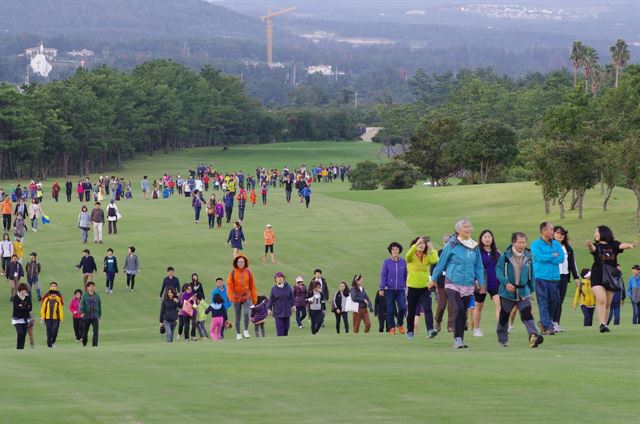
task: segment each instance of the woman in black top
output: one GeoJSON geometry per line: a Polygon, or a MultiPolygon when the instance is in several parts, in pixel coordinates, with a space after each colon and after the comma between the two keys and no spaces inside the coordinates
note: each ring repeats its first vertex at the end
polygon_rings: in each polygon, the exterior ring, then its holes
{"type": "Polygon", "coordinates": [[[572,276],[577,286],[579,286],[580,281],[575,260],[574,252],[569,242],[569,237],[568,232],[563,226],[554,226],[554,239],[561,244],[565,255],[565,259],[562,264],[559,265],[560,271],[559,296],[560,296],[559,300],[554,311],[552,311],[552,320],[554,324],[554,331],[559,332],[563,332],[559,326],[562,312],[562,305],[564,301],[568,286],[568,282],[572,276]]]}
{"type": "Polygon", "coordinates": [[[591,269],[591,283],[593,292],[596,298],[596,310],[600,324],[599,328],[601,333],[610,331],[606,323],[609,314],[609,310],[614,293],[609,287],[605,287],[603,281],[603,276],[604,264],[617,268],[619,267],[617,259],[618,255],[625,250],[634,248],[634,245],[630,243],[622,243],[616,240],[610,228],[603,225],[596,228],[594,236],[595,242],[589,242],[588,246],[591,253],[594,257],[594,262],[591,269]]]}
{"type": "Polygon", "coordinates": [[[24,349],[25,342],[32,308],[31,298],[28,293],[28,287],[25,283],[18,284],[17,293],[13,298],[13,303],[12,324],[15,326],[17,335],[17,349],[24,349]]]}

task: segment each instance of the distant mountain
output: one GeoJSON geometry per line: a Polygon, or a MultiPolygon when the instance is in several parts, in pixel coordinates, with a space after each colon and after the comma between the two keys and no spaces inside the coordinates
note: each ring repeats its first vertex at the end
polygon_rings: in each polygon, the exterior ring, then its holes
{"type": "Polygon", "coordinates": [[[263,40],[265,32],[264,24],[257,17],[251,17],[202,0],[0,0],[0,32],[5,34],[30,33],[44,35],[84,36],[96,39],[107,39],[124,41],[134,39],[169,39],[179,37],[195,37],[200,39],[210,37],[227,37],[263,40]]]}

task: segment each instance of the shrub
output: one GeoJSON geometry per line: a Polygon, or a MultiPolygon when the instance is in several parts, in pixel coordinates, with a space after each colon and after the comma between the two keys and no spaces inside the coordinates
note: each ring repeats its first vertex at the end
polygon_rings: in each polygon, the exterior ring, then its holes
{"type": "Polygon", "coordinates": [[[374,190],[378,188],[379,184],[379,165],[371,161],[365,161],[357,164],[349,173],[349,182],[350,180],[352,190],[374,190]]]}

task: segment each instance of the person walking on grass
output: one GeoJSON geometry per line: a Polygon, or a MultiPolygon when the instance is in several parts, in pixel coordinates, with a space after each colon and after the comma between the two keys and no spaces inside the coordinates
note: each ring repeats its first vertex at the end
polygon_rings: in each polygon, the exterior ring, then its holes
{"type": "Polygon", "coordinates": [[[560,243],[554,239],[553,225],[547,221],[540,224],[540,237],[531,244],[531,251],[533,255],[534,272],[536,287],[536,301],[537,299],[540,318],[540,329],[543,335],[551,335],[555,334],[552,317],[559,299],[559,292],[558,288],[560,279],[559,265],[564,262],[565,257],[564,252],[560,243]]]}
{"type": "Polygon", "coordinates": [[[93,281],[94,274],[97,270],[97,266],[93,256],[91,256],[89,249],[83,249],[83,256],[80,261],[80,262],[76,267],[81,271],[82,275],[83,288],[86,291],[88,281],[93,281]]]}
{"type": "Polygon", "coordinates": [[[483,308],[487,293],[495,305],[495,309],[496,323],[500,315],[500,298],[498,292],[500,283],[496,277],[496,265],[500,257],[500,253],[496,246],[494,235],[490,230],[486,229],[481,232],[479,237],[481,257],[486,276],[487,292],[481,294],[477,289],[474,293],[475,308],[473,312],[472,321],[473,337],[483,337],[484,335],[480,327],[483,308]]]}
{"type": "Polygon", "coordinates": [[[190,284],[183,284],[179,300],[180,311],[178,315],[179,321],[177,340],[179,340],[180,336],[184,334],[184,340],[188,342],[190,339],[190,327],[194,315],[195,295],[192,291],[192,288],[190,284]]]}
{"type": "Polygon", "coordinates": [[[195,214],[194,221],[197,225],[199,222],[200,215],[203,204],[203,202],[200,196],[200,192],[199,190],[195,190],[192,199],[192,206],[194,210],[194,216],[195,214]]]}
{"type": "Polygon", "coordinates": [[[346,309],[346,302],[350,295],[350,292],[345,282],[340,282],[338,289],[334,295],[332,303],[332,311],[334,312],[336,319],[336,330],[337,334],[340,334],[340,321],[342,320],[344,327],[345,333],[349,333],[349,327],[348,312],[346,309]]]}
{"type": "Polygon", "coordinates": [[[538,333],[532,311],[531,295],[535,289],[535,285],[531,251],[526,249],[527,241],[525,233],[517,232],[512,235],[511,244],[499,257],[497,264],[494,268],[496,276],[499,282],[499,293],[500,313],[498,318],[497,331],[499,345],[507,348],[509,335],[508,328],[511,311],[515,308],[520,312],[520,316],[528,334],[529,347],[535,348],[543,342],[543,336],[538,333]]]}
{"type": "Polygon", "coordinates": [[[321,286],[319,282],[316,281],[311,283],[311,295],[306,300],[309,305],[309,313],[311,320],[311,329],[312,335],[316,335],[322,326],[324,318],[325,303],[326,303],[324,296],[321,290],[321,286]]]}
{"type": "Polygon", "coordinates": [[[10,301],[12,301],[16,293],[16,290],[19,284],[21,279],[24,275],[24,270],[22,264],[18,260],[18,256],[14,253],[12,256],[10,261],[7,265],[5,272],[7,279],[9,283],[10,293],[10,301]]]}
{"type": "Polygon", "coordinates": [[[267,202],[267,196],[269,188],[267,183],[263,183],[261,189],[262,206],[266,206],[267,202]]]}
{"type": "Polygon", "coordinates": [[[563,303],[566,296],[569,281],[572,276],[577,287],[580,283],[579,277],[575,260],[574,252],[569,242],[569,234],[567,230],[561,226],[554,226],[554,239],[560,243],[564,254],[564,261],[559,266],[560,278],[559,287],[559,298],[552,316],[552,321],[554,329],[554,332],[563,332],[560,323],[563,303]]]}
{"type": "Polygon", "coordinates": [[[37,260],[37,253],[33,251],[30,255],[30,259],[25,268],[30,294],[35,286],[38,301],[42,301],[41,291],[39,283],[39,275],[41,272],[41,264],[37,260]]]}
{"type": "Polygon", "coordinates": [[[113,234],[117,234],[117,224],[119,213],[119,211],[114,199],[112,199],[109,204],[107,208],[108,232],[109,235],[113,234]]]}
{"type": "Polygon", "coordinates": [[[596,228],[594,235],[594,242],[588,242],[588,248],[594,259],[591,269],[591,286],[596,299],[596,313],[600,324],[599,329],[600,333],[611,332],[606,322],[608,316],[614,293],[620,290],[612,285],[614,278],[621,278],[618,261],[618,256],[626,250],[635,248],[633,244],[629,243],[620,242],[616,240],[611,229],[605,225],[601,225],[596,228]]]}
{"type": "Polygon", "coordinates": [[[174,276],[175,271],[173,267],[169,266],[167,269],[167,276],[163,280],[160,293],[159,295],[161,300],[162,300],[165,294],[165,291],[169,289],[169,288],[173,289],[173,290],[176,295],[180,293],[180,283],[178,277],[174,276]]]}
{"type": "Polygon", "coordinates": [[[350,296],[352,301],[358,304],[358,312],[353,312],[353,330],[355,334],[359,333],[360,323],[364,321],[364,333],[368,333],[371,326],[369,312],[373,312],[373,307],[370,299],[363,286],[364,280],[363,275],[359,274],[353,277],[351,290],[350,291],[350,296]]]}
{"type": "Polygon", "coordinates": [[[80,303],[83,292],[79,289],[74,290],[74,296],[69,306],[69,310],[72,314],[73,322],[73,326],[76,343],[82,340],[82,318],[80,314],[80,303]]]}
{"type": "Polygon", "coordinates": [[[306,300],[307,294],[307,288],[304,283],[304,280],[302,276],[298,276],[295,281],[296,283],[293,288],[296,323],[299,329],[303,329],[303,322],[307,315],[307,304],[306,300]]]}
{"type": "Polygon", "coordinates": [[[2,274],[6,274],[6,268],[12,257],[14,253],[13,248],[13,244],[8,233],[4,233],[2,242],[0,242],[0,253],[2,257],[2,274]]]}
{"type": "Polygon", "coordinates": [[[240,222],[244,221],[244,216],[246,205],[247,198],[247,194],[246,190],[242,187],[241,187],[237,196],[238,206],[238,215],[240,222]]]}
{"type": "Polygon", "coordinates": [[[11,199],[7,194],[2,201],[2,205],[3,227],[5,232],[9,232],[11,229],[12,216],[13,206],[11,199]]]}
{"type": "Polygon", "coordinates": [[[212,303],[205,309],[205,314],[211,313],[212,317],[210,332],[211,341],[218,341],[223,338],[222,334],[225,324],[228,320],[227,308],[224,300],[220,294],[216,293],[213,297],[212,303]]]}
{"type": "Polygon", "coordinates": [[[219,200],[215,206],[215,213],[217,228],[221,228],[222,220],[224,216],[225,212],[224,205],[222,200],[219,200]]]}
{"type": "Polygon", "coordinates": [[[86,291],[83,295],[80,304],[80,313],[83,320],[83,334],[82,341],[83,347],[87,347],[89,328],[91,327],[93,331],[92,342],[93,347],[98,347],[99,329],[99,322],[101,319],[102,312],[101,307],[101,300],[95,289],[95,284],[92,280],[86,283],[86,291]]]}
{"type": "Polygon", "coordinates": [[[88,235],[91,224],[91,216],[89,212],[88,213],[88,208],[84,205],[82,205],[81,210],[78,216],[77,223],[78,228],[81,230],[81,239],[83,244],[86,244],[88,240],[88,235]]]}
{"type": "Polygon", "coordinates": [[[163,327],[165,331],[165,336],[167,343],[172,343],[173,341],[178,314],[180,309],[179,304],[179,300],[173,288],[167,288],[165,295],[161,302],[159,319],[161,327],[163,327]]]}
{"type": "Polygon", "coordinates": [[[269,314],[273,316],[275,321],[276,331],[277,336],[288,336],[290,325],[290,319],[294,305],[294,296],[292,288],[285,280],[285,275],[281,272],[277,272],[274,277],[275,283],[271,290],[268,303],[269,314]]]}
{"type": "Polygon", "coordinates": [[[56,281],[50,284],[50,289],[42,303],[40,314],[41,318],[41,323],[45,324],[46,329],[47,347],[50,348],[54,348],[60,325],[64,319],[64,313],[63,302],[59,292],[56,281]]]}
{"type": "Polygon", "coordinates": [[[145,175],[142,180],[141,183],[141,190],[143,195],[143,199],[146,200],[148,199],[149,185],[148,176],[145,175]]]}
{"type": "Polygon", "coordinates": [[[481,293],[485,293],[486,289],[484,270],[478,243],[471,238],[472,226],[468,220],[462,219],[455,224],[455,233],[446,244],[437,265],[433,271],[434,275],[445,274],[445,289],[449,303],[453,307],[454,323],[454,349],[468,348],[464,341],[464,335],[467,317],[467,310],[476,288],[481,293]]]}
{"type": "Polygon", "coordinates": [[[39,220],[43,214],[42,208],[38,199],[33,198],[31,203],[29,207],[29,216],[31,228],[33,232],[37,232],[39,220]]]}
{"type": "Polygon", "coordinates": [[[52,197],[57,204],[58,201],[61,188],[57,181],[55,181],[52,187],[52,197]]]}
{"type": "Polygon", "coordinates": [[[430,266],[438,262],[438,255],[430,241],[429,237],[423,236],[414,239],[411,243],[411,247],[405,256],[407,267],[407,284],[408,289],[407,294],[408,313],[407,328],[407,338],[412,341],[414,337],[414,323],[412,317],[416,315],[417,305],[421,305],[423,311],[425,315],[425,322],[428,338],[434,338],[438,333],[434,327],[433,318],[431,292],[435,285],[430,276],[430,266]]]}
{"type": "Polygon", "coordinates": [[[614,292],[611,304],[607,321],[607,325],[608,327],[613,319],[613,325],[620,325],[620,317],[621,309],[624,305],[624,301],[626,300],[626,293],[624,285],[624,282],[622,282],[622,288],[618,291],[614,292]]]}
{"type": "Polygon", "coordinates": [[[68,177],[65,183],[65,190],[66,198],[68,203],[71,202],[72,195],[73,189],[73,184],[70,179],[68,177]]]}
{"type": "Polygon", "coordinates": [[[134,292],[135,281],[136,275],[140,272],[139,263],[138,257],[136,253],[136,249],[134,246],[130,246],[126,257],[124,261],[124,269],[126,276],[127,289],[134,292]]]}
{"type": "Polygon", "coordinates": [[[243,242],[246,242],[245,238],[240,221],[236,221],[233,228],[230,230],[228,238],[225,244],[226,248],[231,242],[231,247],[233,248],[233,252],[234,258],[241,254],[243,247],[243,242]]]}
{"type": "Polygon", "coordinates": [[[232,217],[233,209],[234,197],[232,193],[228,191],[225,194],[224,199],[224,203],[226,219],[226,223],[230,223],[232,217]]]}
{"type": "Polygon", "coordinates": [[[208,221],[208,225],[210,229],[215,227],[216,207],[216,203],[215,194],[211,194],[206,204],[206,209],[208,221]]]}
{"type": "Polygon", "coordinates": [[[252,207],[255,207],[257,200],[257,194],[254,186],[254,188],[251,189],[249,198],[251,203],[252,207]]]}
{"type": "Polygon", "coordinates": [[[275,233],[274,233],[270,224],[267,224],[265,228],[264,235],[265,250],[262,259],[264,263],[266,260],[267,253],[270,253],[271,261],[274,265],[276,263],[274,251],[274,246],[276,239],[275,233]]]}
{"type": "Polygon", "coordinates": [[[266,319],[269,314],[268,304],[268,300],[265,296],[259,295],[257,298],[257,302],[255,305],[251,305],[250,310],[250,320],[254,325],[254,329],[255,337],[258,338],[262,335],[263,339],[266,335],[265,330],[265,325],[266,319]]]}
{"type": "Polygon", "coordinates": [[[249,269],[249,262],[247,258],[241,254],[233,259],[233,268],[227,279],[227,293],[229,300],[233,304],[235,315],[236,338],[239,340],[244,336],[245,339],[251,337],[248,330],[249,322],[249,310],[251,305],[256,305],[258,296],[252,272],[249,269]],[[242,335],[240,326],[241,318],[244,318],[244,331],[242,335]]]}
{"type": "Polygon", "coordinates": [[[103,232],[104,216],[104,212],[101,208],[100,202],[95,202],[95,206],[91,213],[91,222],[93,226],[94,236],[94,243],[98,244],[103,244],[103,232]]]}
{"type": "Polygon", "coordinates": [[[379,295],[382,296],[385,303],[387,313],[386,314],[387,326],[389,333],[393,335],[397,332],[401,334],[405,334],[405,330],[403,324],[406,312],[406,282],[408,273],[406,260],[400,256],[403,249],[402,245],[397,242],[391,242],[387,249],[391,257],[384,260],[381,269],[380,276],[379,295]],[[393,313],[397,310],[397,314],[393,313]]]}
{"type": "Polygon", "coordinates": [[[105,273],[106,281],[106,287],[105,291],[110,294],[114,293],[113,292],[113,288],[115,277],[118,272],[118,267],[117,260],[113,253],[113,249],[109,248],[105,257],[103,261],[103,272],[105,273]]]}
{"type": "Polygon", "coordinates": [[[17,290],[17,295],[12,298],[13,309],[11,321],[15,328],[17,336],[16,349],[20,351],[24,349],[30,318],[31,320],[32,302],[31,298],[29,295],[27,285],[23,283],[18,285],[17,290]]]}
{"type": "Polygon", "coordinates": [[[637,264],[632,267],[632,274],[628,281],[627,288],[627,297],[632,304],[633,312],[632,323],[633,325],[640,324],[640,265],[637,264]]]}
{"type": "Polygon", "coordinates": [[[306,209],[307,208],[309,208],[309,206],[311,198],[311,189],[309,186],[305,186],[301,191],[301,194],[304,200],[306,209]]]}

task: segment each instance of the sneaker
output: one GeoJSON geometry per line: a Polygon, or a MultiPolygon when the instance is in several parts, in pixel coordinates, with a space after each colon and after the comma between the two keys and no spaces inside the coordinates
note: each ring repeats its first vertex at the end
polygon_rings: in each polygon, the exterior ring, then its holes
{"type": "Polygon", "coordinates": [[[241,334],[237,334],[236,336],[236,340],[240,340],[242,339],[242,335],[241,334]]]}
{"type": "Polygon", "coordinates": [[[508,347],[508,345],[505,341],[505,343],[499,343],[500,348],[501,347],[505,347],[504,348],[508,347]]]}
{"type": "Polygon", "coordinates": [[[552,324],[553,330],[556,334],[557,333],[561,332],[561,330],[558,322],[553,322],[552,324]]]}
{"type": "Polygon", "coordinates": [[[514,326],[513,325],[509,325],[508,328],[508,334],[512,333],[514,329],[514,326]]]}
{"type": "Polygon", "coordinates": [[[610,332],[610,330],[608,326],[606,325],[607,324],[601,323],[599,327],[599,330],[601,333],[610,332]]]}
{"type": "Polygon", "coordinates": [[[435,329],[439,332],[441,332],[441,323],[436,322],[435,325],[435,329]]]}
{"type": "Polygon", "coordinates": [[[108,293],[109,291],[109,289],[107,288],[105,288],[105,293],[108,293]]]}
{"type": "Polygon", "coordinates": [[[249,334],[248,330],[244,330],[244,335],[243,333],[244,338],[250,338],[250,334],[249,334]]]}
{"type": "Polygon", "coordinates": [[[457,337],[454,340],[453,348],[456,349],[461,349],[467,347],[464,343],[462,339],[463,338],[457,337]]]}
{"type": "Polygon", "coordinates": [[[406,332],[405,328],[403,326],[399,326],[398,325],[397,330],[400,334],[405,334],[406,332]]]}
{"type": "Polygon", "coordinates": [[[536,334],[531,334],[529,337],[529,345],[531,348],[535,348],[539,346],[543,341],[543,336],[536,334]]]}
{"type": "Polygon", "coordinates": [[[303,326],[301,325],[297,326],[300,328],[298,329],[303,329],[303,326]]]}
{"type": "Polygon", "coordinates": [[[180,336],[179,333],[176,337],[176,340],[179,341],[180,340],[180,336]]]}
{"type": "Polygon", "coordinates": [[[483,337],[484,335],[481,329],[479,328],[477,328],[473,330],[473,336],[476,337],[483,337]]]}
{"type": "Polygon", "coordinates": [[[388,333],[391,335],[395,335],[396,333],[396,332],[395,328],[391,328],[388,333]]]}
{"type": "Polygon", "coordinates": [[[407,339],[411,341],[412,340],[414,339],[414,333],[412,332],[408,332],[407,335],[407,339]]]}
{"type": "Polygon", "coordinates": [[[438,331],[434,329],[428,331],[428,338],[431,339],[437,336],[438,335],[438,331]]]}

